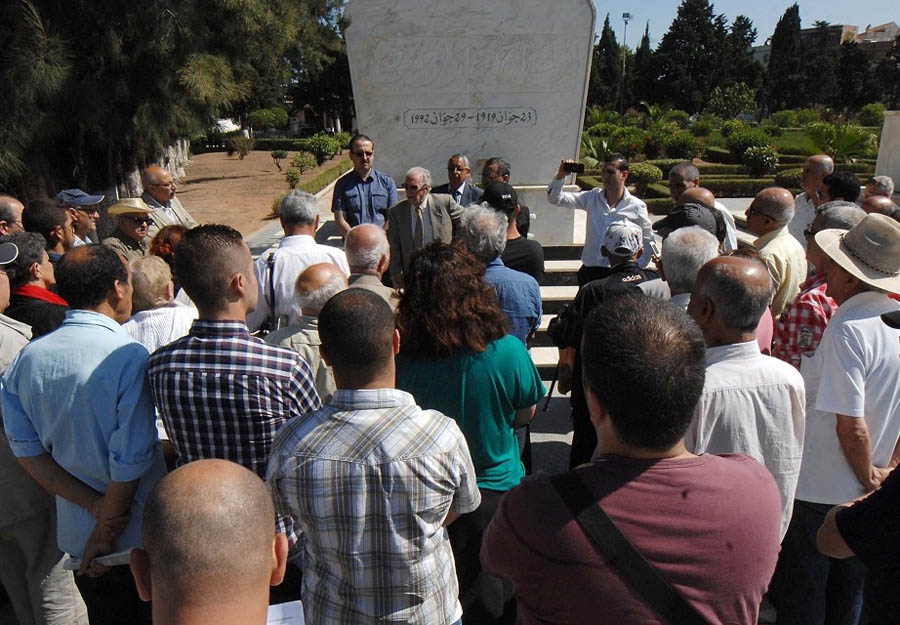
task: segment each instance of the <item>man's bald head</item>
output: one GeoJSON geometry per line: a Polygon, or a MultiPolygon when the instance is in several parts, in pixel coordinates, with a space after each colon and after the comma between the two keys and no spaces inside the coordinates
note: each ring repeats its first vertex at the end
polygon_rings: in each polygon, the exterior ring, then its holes
{"type": "Polygon", "coordinates": [[[301,308],[302,315],[317,316],[327,301],[336,294],[348,287],[347,279],[342,270],[332,263],[318,263],[309,266],[299,276],[295,286],[296,296],[301,308]]]}
{"type": "Polygon", "coordinates": [[[715,210],[715,195],[709,190],[702,187],[693,187],[687,189],[683,192],[678,200],[680,204],[691,203],[697,203],[711,210],[715,210]]]}
{"type": "Polygon", "coordinates": [[[25,230],[22,224],[22,215],[24,208],[23,203],[13,196],[0,194],[0,235],[10,234],[16,232],[21,232],[25,230]]]}
{"type": "Polygon", "coordinates": [[[739,334],[749,334],[754,333],[761,317],[772,298],[774,287],[765,264],[757,260],[733,256],[721,256],[711,260],[702,267],[697,277],[692,296],[692,301],[696,297],[698,301],[692,303],[693,311],[689,310],[707,334],[709,320],[704,321],[695,314],[703,299],[707,300],[711,305],[711,314],[718,322],[724,330],[739,334]]]}
{"type": "Polygon", "coordinates": [[[773,229],[783,226],[792,220],[794,213],[794,198],[789,190],[778,187],[770,187],[758,192],[750,206],[751,210],[771,220],[773,229]]]}
{"type": "Polygon", "coordinates": [[[174,197],[177,189],[177,186],[170,171],[160,166],[150,166],[143,170],[141,178],[144,190],[152,197],[159,202],[164,204],[174,197]]]}
{"type": "Polygon", "coordinates": [[[345,239],[345,251],[351,273],[361,273],[378,275],[385,270],[389,260],[389,244],[384,229],[373,224],[362,224],[351,228],[345,239]],[[383,264],[384,268],[379,269],[383,264]]]}
{"type": "Polygon", "coordinates": [[[887,215],[893,215],[897,208],[896,204],[888,197],[877,195],[871,195],[865,199],[860,207],[867,213],[879,213],[887,215]]]}
{"type": "Polygon", "coordinates": [[[142,533],[152,581],[153,598],[198,606],[225,601],[261,587],[268,587],[273,569],[273,542],[275,538],[274,509],[270,494],[258,476],[242,466],[223,460],[200,460],[188,464],[167,475],[152,491],[144,506],[142,533]]]}

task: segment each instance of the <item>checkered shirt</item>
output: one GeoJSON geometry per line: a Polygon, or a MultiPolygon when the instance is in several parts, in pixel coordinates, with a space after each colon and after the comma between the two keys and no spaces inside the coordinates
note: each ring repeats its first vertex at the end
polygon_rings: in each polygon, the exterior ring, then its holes
{"type": "MultiPolygon", "coordinates": [[[[243,322],[197,320],[192,325],[190,334],[154,352],[149,360],[148,371],[154,400],[176,454],[178,465],[205,458],[225,459],[241,464],[264,478],[269,451],[276,433],[286,420],[312,412],[322,406],[308,364],[293,351],[273,346],[251,336],[243,322]]],[[[278,531],[286,532],[292,547],[298,542],[290,518],[276,517],[278,531]]]]}
{"type": "Polygon", "coordinates": [[[799,370],[801,365],[801,355],[813,353],[820,342],[826,326],[838,307],[837,303],[825,294],[827,286],[824,274],[816,274],[801,285],[800,293],[784,311],[778,321],[774,336],[772,355],[791,364],[799,370]]]}
{"type": "Polygon", "coordinates": [[[465,439],[455,421],[435,411],[418,408],[411,394],[392,389],[337,390],[330,404],[301,420],[291,421],[278,433],[269,458],[268,481],[279,513],[292,515],[304,533],[303,603],[307,623],[340,623],[344,625],[379,623],[429,623],[445,625],[455,622],[461,615],[453,554],[443,522],[449,511],[465,513],[476,509],[480,503],[475,471],[465,439]]]}

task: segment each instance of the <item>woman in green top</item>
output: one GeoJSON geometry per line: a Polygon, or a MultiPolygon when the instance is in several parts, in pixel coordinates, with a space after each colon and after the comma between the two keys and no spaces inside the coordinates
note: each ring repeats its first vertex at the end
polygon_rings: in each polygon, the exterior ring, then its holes
{"type": "MultiPolygon", "coordinates": [[[[468,443],[482,494],[480,509],[457,520],[449,529],[457,565],[461,599],[480,572],[478,557],[482,532],[491,518],[502,493],[517,485],[525,475],[514,430],[528,423],[534,416],[536,404],[546,392],[535,366],[521,341],[506,333],[506,322],[492,287],[482,280],[486,267],[465,249],[440,243],[433,243],[414,252],[404,276],[405,289],[401,295],[397,313],[401,344],[397,373],[397,387],[411,393],[421,407],[436,410],[456,420],[468,443]]],[[[482,596],[485,605],[504,600],[495,595],[490,599],[482,596]]],[[[482,607],[470,606],[467,617],[473,617],[482,607]]]]}

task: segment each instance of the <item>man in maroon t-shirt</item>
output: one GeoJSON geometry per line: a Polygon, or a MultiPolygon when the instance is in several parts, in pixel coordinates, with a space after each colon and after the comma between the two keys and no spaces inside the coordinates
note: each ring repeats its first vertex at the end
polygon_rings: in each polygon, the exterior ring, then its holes
{"type": "MultiPolygon", "coordinates": [[[[692,455],[685,450],[683,438],[704,385],[705,345],[699,329],[680,308],[666,301],[638,296],[622,296],[596,307],[585,323],[582,342],[583,376],[590,416],[597,433],[599,458],[573,470],[622,532],[683,597],[710,623],[756,624],[760,602],[775,566],[779,547],[781,502],[775,481],[762,465],[745,455],[692,455]]],[[[545,474],[531,476],[506,494],[483,539],[481,557],[486,571],[510,579],[515,586],[522,622],[584,623],[589,622],[628,623],[658,622],[661,616],[632,588],[586,535],[545,474]]]]}

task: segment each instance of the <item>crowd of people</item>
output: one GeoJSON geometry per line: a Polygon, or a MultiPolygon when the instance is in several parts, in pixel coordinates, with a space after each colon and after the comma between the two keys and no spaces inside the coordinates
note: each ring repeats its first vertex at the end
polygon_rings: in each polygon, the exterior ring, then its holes
{"type": "Polygon", "coordinates": [[[117,222],[111,235],[98,241],[97,224],[105,198],[73,188],[25,203],[0,195],[0,389],[5,437],[0,443],[0,575],[20,623],[263,623],[268,605],[301,598],[307,623],[755,623],[764,598],[775,606],[779,624],[896,622],[900,542],[900,407],[900,227],[890,179],[875,177],[863,185],[821,154],[806,161],[800,196],[778,187],[761,190],[745,212],[752,245],[741,244],[733,215],[702,185],[697,167],[685,161],[668,172],[675,209],[653,225],[643,202],[629,191],[627,158],[612,154],[603,164],[601,188],[566,191],[567,160],[547,187],[548,202],[588,212],[577,296],[555,319],[548,334],[559,348],[558,388],[571,394],[573,436],[568,473],[527,475],[521,435],[547,391],[528,351],[541,323],[542,247],[527,236],[531,211],[518,202],[507,160],[489,158],[476,187],[466,154],[448,158],[447,184],[433,188],[431,171],[415,166],[406,173],[401,201],[392,177],[374,169],[375,141],[359,134],[349,143],[353,169],[335,183],[332,209],[343,247],[316,242],[320,203],[310,194],[291,190],[279,205],[283,239],[255,259],[240,233],[225,225],[197,224],[178,200],[171,172],[156,165],[143,171],[141,197],[117,199],[104,209],[117,222]]]}

